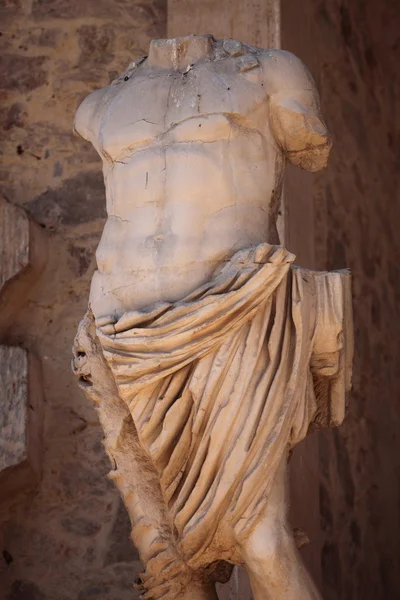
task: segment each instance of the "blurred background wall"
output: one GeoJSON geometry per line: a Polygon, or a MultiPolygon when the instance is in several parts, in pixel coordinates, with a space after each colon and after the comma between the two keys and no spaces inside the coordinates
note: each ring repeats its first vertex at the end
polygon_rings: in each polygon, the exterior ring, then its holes
{"type": "MultiPolygon", "coordinates": [[[[340,429],[319,434],[320,474],[320,509],[323,545],[321,558],[325,600],[369,600],[398,598],[400,589],[400,377],[398,368],[400,343],[400,192],[399,180],[400,74],[398,65],[400,56],[400,12],[398,3],[387,0],[376,2],[365,0],[282,0],[282,47],[297,53],[311,69],[320,91],[323,113],[335,141],[328,168],[313,177],[314,219],[313,235],[315,266],[319,269],[335,269],[349,267],[353,273],[354,316],[356,340],[353,391],[348,418],[340,429]]],[[[289,222],[301,228],[301,213],[289,222]]],[[[290,199],[289,209],[296,211],[295,197],[290,199]]]]}
{"type": "MultiPolygon", "coordinates": [[[[92,90],[104,86],[133,59],[146,53],[150,39],[166,36],[167,3],[148,0],[1,0],[0,7],[1,37],[0,76],[1,192],[8,202],[24,207],[42,229],[47,245],[47,267],[27,295],[24,309],[1,332],[0,343],[20,344],[40,358],[43,372],[45,407],[45,426],[41,484],[36,489],[8,499],[0,507],[0,600],[127,600],[135,597],[131,585],[139,569],[138,557],[129,540],[129,521],[113,485],[104,477],[109,468],[96,415],[77,388],[70,369],[71,348],[77,325],[85,311],[90,279],[95,266],[94,254],[104,222],[105,204],[100,161],[90,146],[71,134],[73,115],[80,101],[92,90]]],[[[322,108],[335,143],[328,169],[304,182],[310,196],[307,219],[293,193],[288,198],[290,244],[308,244],[308,260],[319,269],[351,268],[353,272],[356,343],[354,390],[348,420],[340,430],[319,434],[319,514],[312,515],[321,527],[321,563],[325,600],[395,600],[400,588],[400,379],[397,368],[400,336],[399,302],[400,290],[400,204],[398,180],[399,132],[399,45],[400,15],[395,2],[359,0],[281,0],[281,46],[298,54],[311,69],[321,93],[322,108]]]]}

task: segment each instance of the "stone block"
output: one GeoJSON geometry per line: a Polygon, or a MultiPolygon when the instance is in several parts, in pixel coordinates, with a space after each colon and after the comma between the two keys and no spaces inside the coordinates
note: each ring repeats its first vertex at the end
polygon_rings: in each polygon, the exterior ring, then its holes
{"type": "Polygon", "coordinates": [[[110,532],[108,540],[108,551],[105,560],[105,564],[107,565],[124,562],[139,561],[139,555],[130,538],[131,528],[131,523],[127,512],[122,502],[119,503],[113,526],[110,532]]]}
{"type": "MultiPolygon", "coordinates": [[[[85,2],[81,2],[79,6],[79,16],[81,19],[93,17],[99,19],[118,19],[122,22],[127,19],[137,19],[139,13],[146,15],[154,13],[157,15],[163,14],[163,3],[158,0],[142,0],[139,2],[136,0],[114,0],[112,3],[107,0],[85,0],[85,2]]],[[[75,19],[77,16],[77,5],[69,0],[43,0],[40,2],[34,2],[32,8],[32,15],[35,20],[39,21],[44,18],[65,19],[75,19]]]]}
{"type": "Polygon", "coordinates": [[[16,580],[13,584],[9,595],[8,595],[6,600],[44,600],[46,598],[40,590],[37,585],[29,581],[21,580],[16,580]]]}
{"type": "Polygon", "coordinates": [[[1,392],[0,409],[0,500],[11,497],[16,493],[33,486],[39,479],[40,471],[43,424],[43,405],[42,388],[39,361],[24,349],[19,347],[0,346],[0,388],[1,392]]]}
{"type": "Polygon", "coordinates": [[[29,265],[29,221],[25,212],[18,207],[6,201],[2,200],[0,206],[0,290],[16,276],[24,270],[29,265]]]}
{"type": "Polygon", "coordinates": [[[46,60],[46,56],[23,56],[16,54],[4,54],[0,59],[0,87],[2,90],[23,92],[29,92],[45,84],[47,80],[47,74],[43,67],[46,60]]]}
{"type": "Polygon", "coordinates": [[[72,226],[93,221],[97,219],[105,218],[105,198],[102,174],[94,171],[82,171],[71,178],[64,180],[58,188],[50,188],[33,199],[28,203],[27,208],[37,223],[49,230],[56,229],[60,226],[72,226]]]}
{"type": "Polygon", "coordinates": [[[79,69],[91,68],[95,65],[104,65],[112,62],[115,42],[115,31],[109,23],[100,27],[93,25],[82,25],[77,31],[80,50],[79,69]]]}
{"type": "MultiPolygon", "coordinates": [[[[40,472],[40,455],[43,420],[42,416],[43,404],[39,360],[22,348],[4,345],[0,345],[0,388],[1,392],[0,409],[0,500],[11,497],[16,492],[31,486],[38,480],[40,472]]],[[[9,333],[16,316],[27,300],[27,293],[39,276],[45,260],[45,245],[39,229],[28,217],[24,210],[4,200],[0,200],[0,333],[2,337],[9,333]]]]}
{"type": "Polygon", "coordinates": [[[26,212],[20,207],[12,204],[4,199],[0,199],[0,335],[4,335],[10,330],[16,315],[26,302],[28,291],[38,279],[45,263],[46,257],[46,246],[44,237],[39,227],[30,220],[26,212]]]}
{"type": "Polygon", "coordinates": [[[4,26],[5,25],[18,15],[21,9],[21,0],[3,0],[0,4],[0,19],[4,26]]]}

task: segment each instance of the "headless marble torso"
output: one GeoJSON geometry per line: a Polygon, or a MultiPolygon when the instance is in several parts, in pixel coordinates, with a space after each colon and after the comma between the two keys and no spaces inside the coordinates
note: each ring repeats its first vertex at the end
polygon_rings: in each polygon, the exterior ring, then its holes
{"type": "Polygon", "coordinates": [[[318,101],[312,80],[300,61],[287,52],[259,50],[232,40],[215,40],[210,36],[191,36],[172,40],[152,41],[148,58],[134,64],[113,84],[90,95],[79,108],[75,122],[76,131],[91,142],[102,157],[107,199],[108,218],[96,256],[98,267],[92,282],[90,302],[95,316],[116,315],[162,301],[176,301],[207,281],[218,267],[238,250],[267,241],[275,243],[275,224],[285,157],[305,168],[315,170],[325,165],[326,153],[312,155],[312,147],[327,147],[326,131],[318,113],[318,101]]]}

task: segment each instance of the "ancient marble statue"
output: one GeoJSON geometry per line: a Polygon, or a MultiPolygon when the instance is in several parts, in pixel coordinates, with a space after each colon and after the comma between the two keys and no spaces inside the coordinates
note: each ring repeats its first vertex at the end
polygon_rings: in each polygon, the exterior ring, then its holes
{"type": "Polygon", "coordinates": [[[113,467],[110,475],[120,490],[132,522],[132,537],[145,568],[141,581],[144,599],[215,600],[215,581],[228,579],[233,565],[245,565],[256,600],[313,600],[321,597],[301,562],[287,518],[286,473],[289,452],[311,429],[338,426],[344,418],[350,384],[352,336],[349,272],[314,272],[292,266],[295,257],[278,243],[276,222],[286,161],[309,171],[325,168],[332,143],[320,113],[318,97],[312,78],[300,60],[286,51],[256,49],[232,39],[218,40],[209,35],[152,41],[148,56],[132,63],[126,72],[108,86],[87,96],[76,114],[75,131],[93,144],[103,161],[108,217],[97,253],[97,268],[92,281],[88,313],[79,327],[75,345],[74,368],[89,398],[95,403],[105,434],[105,445],[113,467]]]}

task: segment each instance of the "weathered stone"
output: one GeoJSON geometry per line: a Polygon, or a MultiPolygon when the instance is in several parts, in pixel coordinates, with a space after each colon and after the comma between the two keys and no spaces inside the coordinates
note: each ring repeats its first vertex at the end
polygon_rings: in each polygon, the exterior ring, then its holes
{"type": "Polygon", "coordinates": [[[5,333],[11,326],[16,315],[26,302],[28,290],[36,283],[45,263],[46,257],[45,241],[35,224],[31,222],[23,209],[10,203],[0,197],[0,333],[5,333]]]}
{"type": "Polygon", "coordinates": [[[74,268],[78,276],[84,275],[88,269],[91,263],[92,257],[92,252],[88,248],[77,246],[70,245],[68,250],[73,260],[74,268]]]}
{"type": "Polygon", "coordinates": [[[12,91],[27,92],[45,84],[47,80],[47,73],[43,67],[46,61],[46,57],[42,56],[23,56],[15,54],[3,54],[0,58],[0,89],[12,91]]]}
{"type": "Polygon", "coordinates": [[[104,187],[101,173],[90,171],[84,171],[71,178],[63,181],[60,187],[47,190],[42,194],[29,202],[27,208],[38,223],[49,229],[54,229],[61,225],[75,225],[92,221],[99,218],[105,218],[104,199],[104,187]]]}
{"type": "Polygon", "coordinates": [[[16,492],[31,486],[37,482],[40,475],[43,414],[43,402],[41,386],[41,380],[38,361],[21,348],[15,347],[0,346],[0,387],[2,395],[0,406],[0,500],[9,497],[16,492]]]}
{"type": "Polygon", "coordinates": [[[131,525],[129,517],[125,507],[120,500],[113,527],[108,539],[109,549],[106,556],[105,565],[123,562],[131,562],[139,559],[139,555],[130,538],[131,529],[131,525]]]}
{"type": "Polygon", "coordinates": [[[234,38],[259,47],[278,48],[280,32],[279,27],[279,3],[275,0],[242,0],[238,3],[231,0],[220,0],[216,2],[212,0],[205,0],[200,4],[195,0],[168,0],[168,33],[170,37],[185,35],[189,33],[196,33],[200,34],[211,33],[216,37],[234,38]]]}
{"type": "MultiPolygon", "coordinates": [[[[341,569],[347,580],[344,588],[326,571],[335,571],[335,559],[331,566],[327,552],[324,569],[333,587],[324,593],[327,600],[369,600],[395,598],[400,586],[398,518],[399,493],[398,480],[399,434],[397,354],[400,297],[398,252],[396,184],[398,136],[393,128],[399,81],[398,50],[399,13],[396,1],[329,3],[320,0],[282,1],[284,34],[289,11],[295,26],[292,41],[285,39],[282,47],[297,52],[312,68],[322,94],[322,105],[329,125],[338,135],[330,169],[312,181],[316,195],[315,210],[318,268],[329,268],[328,231],[346,230],[347,236],[332,235],[343,243],[357,282],[364,276],[371,247],[379,250],[383,265],[375,270],[373,285],[377,287],[382,323],[378,329],[366,305],[371,288],[356,286],[358,357],[356,368],[355,396],[350,407],[352,417],[345,429],[356,496],[354,506],[350,511],[337,479],[329,479],[326,493],[333,525],[329,535],[342,558],[341,569]],[[344,95],[354,102],[365,120],[369,147],[361,147],[347,131],[341,116],[340,100],[344,95]],[[349,568],[355,520],[363,537],[356,568],[349,568]],[[366,48],[373,43],[377,67],[367,69],[366,48]],[[350,42],[365,45],[365,50],[354,57],[351,46],[345,44],[344,31],[350,42]],[[372,96],[381,103],[381,118],[374,118],[372,96]],[[303,35],[307,38],[303,49],[293,43],[303,35]],[[342,29],[341,5],[345,7],[345,25],[342,29]],[[370,526],[371,510],[379,527],[370,526]],[[351,579],[359,590],[352,594],[351,579]],[[372,483],[376,483],[376,492],[368,491],[372,483]],[[346,523],[340,527],[343,512],[346,516],[346,523]],[[370,158],[363,158],[368,149],[370,158]]],[[[58,68],[58,52],[50,53],[51,85],[37,89],[38,100],[24,98],[24,93],[14,92],[17,102],[27,104],[35,147],[30,143],[32,152],[45,143],[52,153],[47,166],[25,153],[19,157],[15,150],[26,130],[14,125],[2,147],[2,171],[7,177],[6,196],[24,204],[54,184],[52,170],[56,159],[64,165],[66,178],[74,177],[95,154],[69,135],[74,109],[90,87],[100,87],[109,81],[108,71],[120,72],[132,58],[142,55],[148,44],[148,23],[133,0],[126,5],[134,19],[118,8],[122,4],[105,0],[32,1],[36,21],[22,12],[20,0],[1,0],[0,5],[3,33],[8,19],[15,15],[14,24],[20,29],[12,43],[25,45],[30,31],[42,26],[45,31],[54,27],[54,7],[63,5],[72,19],[93,15],[97,25],[112,21],[118,32],[116,58],[105,70],[97,68],[89,87],[71,77],[78,73],[72,21],[60,19],[57,24],[69,41],[62,51],[65,68],[58,68]],[[37,124],[45,116],[50,126],[44,136],[37,124]]],[[[28,578],[27,571],[47,574],[39,584],[49,599],[56,600],[57,591],[66,600],[76,600],[80,589],[84,589],[89,568],[93,586],[103,578],[104,543],[90,540],[95,562],[85,562],[85,538],[76,537],[74,546],[79,557],[53,552],[43,553],[43,543],[32,543],[34,531],[47,531],[50,511],[55,538],[66,539],[60,524],[65,509],[57,487],[58,469],[75,455],[73,478],[92,456],[92,448],[86,441],[87,432],[60,439],[60,430],[70,419],[73,430],[76,418],[65,415],[62,423],[55,419],[47,438],[48,451],[43,486],[46,492],[37,503],[31,496],[26,504],[15,508],[14,518],[20,523],[21,533],[11,552],[15,560],[10,569],[20,579],[28,578]]],[[[56,405],[86,407],[66,374],[74,328],[84,307],[75,300],[86,295],[89,271],[76,282],[76,266],[69,260],[68,243],[81,245],[81,233],[71,226],[67,245],[59,233],[51,234],[51,264],[23,318],[24,332],[44,358],[48,413],[52,415],[56,405]],[[77,296],[65,292],[73,282],[77,296]]],[[[150,37],[166,37],[164,2],[142,2],[146,7],[157,6],[158,32],[150,37]]],[[[337,471],[334,446],[324,441],[325,472],[337,471]]],[[[121,600],[135,597],[133,592],[112,596],[121,600]]],[[[102,523],[108,513],[98,510],[95,517],[102,523]]],[[[194,32],[195,12],[185,32],[194,32]]],[[[90,493],[87,485],[82,492],[82,504],[90,493]]],[[[250,595],[240,594],[231,599],[249,600],[250,595]]],[[[8,518],[8,510],[1,508],[2,521],[8,518]]],[[[298,228],[306,232],[303,214],[298,228]]],[[[197,1],[196,10],[209,19],[197,1]]],[[[108,499],[115,501],[115,492],[108,490],[108,499]]],[[[176,10],[182,14],[182,2],[176,2],[176,10]]],[[[106,600],[100,584],[98,598],[106,600]]],[[[215,32],[214,22],[206,30],[215,32]]],[[[6,118],[13,96],[4,112],[6,118]]],[[[232,26],[240,26],[238,17],[232,26]]],[[[25,10],[32,4],[24,1],[25,10]]]]}
{"type": "MultiPolygon", "coordinates": [[[[48,566],[52,561],[56,563],[70,554],[70,547],[66,542],[66,536],[63,530],[55,530],[48,529],[45,534],[42,528],[37,528],[37,523],[31,522],[24,525],[21,521],[21,517],[14,513],[1,528],[4,536],[4,546],[14,559],[12,567],[9,571],[9,576],[17,580],[30,578],[34,582],[41,580],[39,585],[45,588],[46,583],[40,576],[36,577],[32,571],[26,563],[25,569],[20,569],[19,565],[24,562],[26,555],[30,553],[35,557],[35,563],[40,573],[41,566],[45,566],[46,572],[48,571],[48,566]],[[29,539],[29,547],[25,543],[25,539],[29,539]]],[[[35,490],[36,494],[22,494],[18,500],[14,495],[11,499],[13,503],[26,501],[25,510],[28,510],[39,490],[35,490]]],[[[74,537],[71,541],[77,545],[82,538],[74,537]]],[[[47,514],[47,525],[52,517],[48,509],[47,514]]],[[[1,506],[3,512],[7,505],[4,502],[1,506]]],[[[49,595],[51,600],[55,597],[50,591],[49,595]]],[[[1,593],[4,589],[0,588],[0,596],[3,600],[1,593]]]]}
{"type": "Polygon", "coordinates": [[[27,41],[28,44],[32,44],[44,47],[54,48],[56,47],[62,30],[58,28],[53,28],[45,29],[41,28],[41,29],[32,33],[29,37],[27,41]]]}
{"type": "Polygon", "coordinates": [[[113,484],[106,476],[110,468],[110,465],[103,448],[101,454],[97,457],[97,461],[92,458],[92,462],[89,467],[88,465],[81,465],[77,462],[67,461],[62,465],[59,475],[59,480],[55,485],[60,486],[63,497],[70,499],[75,499],[81,495],[90,492],[95,496],[102,496],[111,488],[113,484]],[[103,480],[99,479],[96,469],[103,474],[103,480]]]}
{"type": "Polygon", "coordinates": [[[63,167],[60,162],[57,161],[54,166],[53,175],[55,177],[61,177],[63,173],[63,167]]]}
{"type": "Polygon", "coordinates": [[[28,360],[26,351],[19,348],[12,348],[0,346],[0,363],[2,367],[0,375],[1,379],[1,387],[3,394],[1,420],[1,438],[0,471],[3,472],[7,469],[18,465],[24,461],[27,455],[26,441],[26,430],[29,405],[27,400],[28,390],[28,360]]]}
{"type": "Polygon", "coordinates": [[[323,547],[321,560],[324,585],[330,590],[336,589],[339,595],[334,598],[342,598],[342,585],[341,583],[342,567],[340,563],[340,557],[338,551],[337,545],[329,542],[326,542],[323,547]]]}
{"type": "Polygon", "coordinates": [[[97,598],[103,600],[105,596],[110,590],[110,586],[100,585],[91,585],[83,587],[85,588],[79,593],[78,600],[86,600],[89,598],[97,598]]]}
{"type": "Polygon", "coordinates": [[[306,546],[310,543],[310,540],[306,532],[301,528],[295,528],[293,532],[294,533],[294,537],[297,548],[300,549],[306,546]]]}
{"type": "MultiPolygon", "coordinates": [[[[352,337],[349,274],[287,271],[294,257],[265,243],[277,212],[276,190],[285,166],[285,156],[295,165],[314,172],[324,167],[332,143],[318,110],[318,97],[304,65],[288,53],[244,46],[245,55],[233,58],[223,49],[227,42],[208,35],[190,36],[153,41],[138,70],[135,63],[112,85],[89,96],[78,109],[74,129],[98,149],[108,149],[103,165],[109,217],[97,252],[98,268],[92,283],[88,313],[81,323],[75,343],[73,368],[99,414],[106,438],[105,445],[114,467],[110,475],[120,489],[132,523],[132,538],[144,561],[143,589],[149,597],[162,587],[166,599],[216,598],[212,583],[221,579],[215,566],[221,560],[245,565],[256,598],[265,597],[272,588],[277,597],[319,599],[318,591],[294,554],[285,510],[287,454],[304,436],[312,423],[324,427],[341,425],[351,380],[352,337]],[[264,273],[261,288],[274,290],[285,280],[288,299],[266,292],[257,318],[271,322],[256,339],[249,337],[249,308],[232,308],[231,282],[250,277],[271,259],[275,275],[264,273]],[[243,169],[254,169],[251,157],[244,165],[235,158],[250,154],[249,135],[253,128],[269,143],[268,133],[277,140],[273,155],[261,152],[257,164],[266,177],[240,185],[243,169]],[[220,133],[220,122],[232,101],[247,127],[235,134],[235,142],[220,133]],[[172,306],[167,329],[160,331],[159,308],[153,313],[149,307],[170,301],[174,297],[180,300],[172,306]],[[289,334],[287,303],[296,307],[296,333],[289,334]],[[236,348],[252,348],[239,361],[247,383],[241,389],[236,348]],[[219,299],[210,301],[204,314],[202,285],[208,280],[207,293],[213,299],[215,285],[219,299]],[[210,175],[210,165],[224,155],[218,169],[223,175],[218,183],[210,175]],[[271,88],[271,103],[254,117],[254,102],[266,103],[271,88]],[[240,87],[251,70],[258,69],[251,88],[240,87]],[[181,334],[194,331],[190,349],[183,348],[181,334]],[[273,384],[259,376],[274,363],[273,384]],[[175,203],[190,201],[196,209],[176,211],[175,203]],[[190,307],[187,318],[179,312],[182,296],[190,307]],[[242,214],[232,202],[233,187],[244,209],[242,214]],[[179,146],[184,139],[186,168],[182,169],[179,146]],[[225,265],[217,284],[213,263],[219,272],[221,260],[225,265]],[[297,391],[288,398],[287,389],[295,379],[297,391]],[[216,232],[224,232],[221,245],[215,246],[216,232]],[[305,345],[294,343],[301,329],[305,345]],[[237,438],[241,430],[247,431],[242,445],[237,438]],[[198,151],[199,144],[210,144],[211,150],[198,151]],[[189,423],[201,423],[198,436],[189,423]],[[190,400],[201,394],[201,408],[190,400]],[[293,89],[308,89],[308,93],[300,97],[293,89]],[[146,330],[146,345],[136,328],[146,330]],[[176,162],[169,159],[169,151],[178,152],[176,162]],[[199,484],[198,460],[205,480],[199,484]],[[221,79],[220,87],[214,87],[216,71],[221,79]],[[212,187],[213,203],[204,203],[212,187]],[[272,401],[279,409],[276,413],[267,409],[272,401]],[[274,316],[263,310],[274,303],[274,316]],[[249,455],[259,457],[250,469],[249,455]],[[314,393],[307,382],[313,373],[314,393]],[[138,135],[132,125],[144,124],[138,135]],[[220,356],[221,338],[227,353],[220,356]],[[325,363],[325,356],[335,356],[334,362],[325,363]],[[198,98],[203,95],[208,101],[200,106],[198,98]],[[228,406],[229,419],[219,405],[228,406]],[[282,348],[275,335],[286,339],[282,348]],[[308,288],[314,276],[319,285],[308,288]],[[236,325],[238,311],[244,322],[236,325]],[[234,245],[241,251],[231,257],[234,245]],[[223,313],[225,322],[215,326],[223,313]],[[331,297],[338,299],[333,311],[331,297]],[[142,367],[147,375],[140,380],[142,367]]],[[[298,546],[305,546],[309,537],[298,527],[295,536],[298,546]]]]}
{"type": "Polygon", "coordinates": [[[337,461],[338,475],[341,482],[341,487],[344,493],[344,497],[350,510],[354,505],[355,494],[354,477],[351,468],[351,458],[341,436],[335,431],[334,434],[334,443],[336,459],[337,461]]]}
{"type": "Polygon", "coordinates": [[[31,582],[22,580],[17,580],[13,583],[10,594],[7,596],[7,600],[46,600],[45,596],[37,586],[37,585],[31,582]]]}
{"type": "Polygon", "coordinates": [[[5,117],[3,121],[3,129],[7,131],[15,127],[24,127],[27,117],[27,113],[25,105],[21,103],[14,103],[5,113],[5,117]]]}
{"type": "Polygon", "coordinates": [[[101,527],[99,523],[91,520],[80,517],[76,517],[72,518],[68,517],[61,520],[61,524],[63,528],[68,532],[78,536],[86,537],[90,537],[94,535],[100,531],[101,527]]]}
{"type": "Polygon", "coordinates": [[[94,25],[82,25],[78,30],[78,40],[81,51],[79,62],[80,68],[85,70],[96,64],[100,64],[105,65],[111,61],[113,57],[113,53],[115,36],[115,29],[110,25],[103,25],[101,28],[94,25]]]}
{"type": "MultiPolygon", "coordinates": [[[[140,2],[128,0],[115,0],[111,3],[106,0],[85,0],[79,7],[79,18],[89,17],[119,19],[130,18],[135,18],[135,10],[138,4],[146,7],[149,5],[159,5],[162,3],[143,0],[140,2]]],[[[39,19],[43,17],[61,18],[72,19],[77,17],[77,8],[75,4],[66,0],[35,0],[32,11],[34,18],[39,19]]]]}
{"type": "Polygon", "coordinates": [[[8,565],[12,564],[14,560],[12,556],[7,550],[3,550],[2,555],[5,562],[8,565]]]}
{"type": "Polygon", "coordinates": [[[138,577],[143,568],[139,562],[134,563],[120,563],[113,565],[108,565],[106,568],[102,567],[101,575],[95,578],[91,577],[86,577],[85,581],[78,593],[74,598],[74,600],[113,600],[138,600],[142,597],[139,590],[134,590],[133,580],[140,584],[139,577],[138,577]]]}
{"type": "Polygon", "coordinates": [[[396,98],[400,96],[398,60],[399,13],[397,3],[386,0],[375,4],[367,1],[332,3],[319,0],[282,3],[283,47],[302,55],[320,84],[321,102],[327,122],[335,133],[335,142],[329,168],[314,179],[313,226],[309,233],[315,246],[316,268],[339,268],[345,263],[352,269],[357,357],[355,363],[353,391],[348,420],[335,436],[320,435],[320,472],[323,477],[322,522],[326,543],[322,557],[325,600],[373,600],[377,598],[397,598],[400,587],[399,519],[400,424],[398,360],[400,280],[398,270],[400,251],[398,228],[400,221],[397,110],[396,98]]]}
{"type": "Polygon", "coordinates": [[[20,11],[21,5],[21,0],[2,0],[0,7],[0,16],[1,22],[5,24],[8,20],[15,16],[20,11]]]}
{"type": "MultiPolygon", "coordinates": [[[[0,405],[0,499],[11,497],[17,492],[30,486],[37,482],[40,477],[42,424],[42,395],[39,362],[32,355],[29,359],[27,352],[21,348],[0,346],[0,387],[3,396],[0,405]]],[[[29,288],[33,276],[38,274],[32,266],[37,248],[31,241],[31,225],[25,212],[3,200],[0,204],[0,325],[11,327],[13,315],[24,305],[24,294],[29,288]],[[26,277],[21,276],[27,271],[26,277]],[[35,253],[31,251],[35,246],[35,253]]]]}
{"type": "Polygon", "coordinates": [[[29,263],[29,221],[25,212],[20,208],[13,205],[5,200],[0,200],[0,290],[11,280],[25,269],[29,263]]]}
{"type": "Polygon", "coordinates": [[[331,531],[332,525],[333,523],[332,518],[332,514],[331,499],[329,495],[329,489],[321,482],[319,493],[320,508],[321,520],[321,526],[323,530],[327,531],[331,531]]]}
{"type": "Polygon", "coordinates": [[[166,24],[164,16],[165,12],[165,0],[156,0],[153,2],[141,2],[134,5],[132,11],[132,16],[136,19],[139,24],[145,27],[147,33],[151,38],[156,39],[163,37],[165,30],[166,24]]]}

